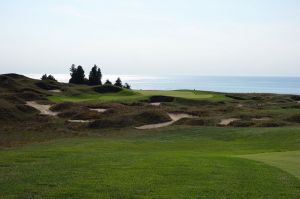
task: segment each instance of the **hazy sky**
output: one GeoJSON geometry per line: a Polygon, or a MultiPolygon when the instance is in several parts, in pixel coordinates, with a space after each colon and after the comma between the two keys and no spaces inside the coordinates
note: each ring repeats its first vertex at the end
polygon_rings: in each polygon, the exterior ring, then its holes
{"type": "Polygon", "coordinates": [[[14,72],[19,73],[68,73],[68,68],[72,63],[82,65],[88,70],[94,64],[101,66],[104,73],[115,74],[133,74],[156,75],[181,74],[208,75],[300,75],[300,0],[108,0],[0,0],[0,73],[14,72]]]}

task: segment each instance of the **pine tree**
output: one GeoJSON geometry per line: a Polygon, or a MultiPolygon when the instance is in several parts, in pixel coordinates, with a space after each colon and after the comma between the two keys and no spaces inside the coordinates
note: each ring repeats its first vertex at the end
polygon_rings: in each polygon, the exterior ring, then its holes
{"type": "Polygon", "coordinates": [[[41,78],[41,80],[47,80],[54,81],[58,81],[53,77],[55,76],[44,74],[41,78]]]}
{"type": "Polygon", "coordinates": [[[41,80],[47,80],[47,74],[44,74],[41,78],[41,80]]]}
{"type": "Polygon", "coordinates": [[[101,80],[102,78],[102,74],[100,68],[97,67],[97,65],[93,65],[95,66],[91,69],[89,76],[89,85],[100,85],[102,84],[101,80]]]}
{"type": "Polygon", "coordinates": [[[112,82],[107,79],[105,83],[105,85],[112,85],[112,82]]]}
{"type": "Polygon", "coordinates": [[[79,65],[77,68],[77,76],[78,84],[84,84],[85,82],[85,73],[82,67],[82,66],[79,65]]]}
{"type": "Polygon", "coordinates": [[[70,73],[71,79],[70,77],[69,83],[76,83],[76,77],[77,73],[76,75],[77,70],[75,66],[75,64],[72,64],[71,68],[70,69],[70,73]]]}
{"type": "Polygon", "coordinates": [[[125,83],[124,86],[124,88],[129,89],[131,89],[131,86],[127,83],[125,83]]]}
{"type": "Polygon", "coordinates": [[[49,75],[48,75],[47,79],[53,81],[58,81],[53,77],[55,76],[49,75]]]}
{"type": "Polygon", "coordinates": [[[118,78],[115,83],[114,85],[121,88],[123,87],[122,82],[120,78],[118,78]]]}
{"type": "Polygon", "coordinates": [[[80,65],[76,68],[74,64],[73,64],[70,69],[71,80],[70,78],[69,83],[80,84],[84,84],[85,82],[85,73],[83,69],[80,65]]]}

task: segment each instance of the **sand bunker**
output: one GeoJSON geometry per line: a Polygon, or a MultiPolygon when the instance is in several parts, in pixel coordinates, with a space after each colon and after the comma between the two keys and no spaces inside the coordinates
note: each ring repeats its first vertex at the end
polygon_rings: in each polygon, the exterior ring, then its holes
{"type": "Polygon", "coordinates": [[[239,108],[241,108],[245,105],[242,104],[238,104],[237,107],[239,108]]]}
{"type": "Polygon", "coordinates": [[[233,122],[235,121],[239,121],[241,119],[235,118],[229,118],[227,119],[222,119],[220,123],[219,124],[223,126],[227,126],[233,122]]]}
{"type": "Polygon", "coordinates": [[[68,122],[73,123],[89,123],[95,121],[93,120],[68,120],[68,122]]]}
{"type": "Polygon", "coordinates": [[[198,118],[195,116],[183,113],[178,114],[172,113],[168,113],[168,114],[172,120],[173,121],[161,123],[156,124],[144,125],[145,126],[136,127],[136,129],[142,130],[151,129],[160,128],[172,125],[172,124],[181,119],[186,118],[198,118]]]}
{"type": "Polygon", "coordinates": [[[47,90],[50,92],[57,93],[61,93],[63,91],[56,89],[54,90],[47,90]]]}
{"type": "Polygon", "coordinates": [[[101,113],[103,113],[107,111],[107,109],[103,109],[99,108],[95,109],[90,108],[91,111],[95,111],[101,113]]]}
{"type": "Polygon", "coordinates": [[[298,101],[296,102],[300,104],[300,101],[298,101]]]}
{"type": "Polygon", "coordinates": [[[261,118],[252,118],[253,121],[268,121],[272,119],[268,117],[263,117],[261,118]]]}
{"type": "Polygon", "coordinates": [[[27,104],[25,105],[30,106],[38,110],[39,112],[40,110],[40,114],[43,115],[55,116],[59,113],[58,112],[54,112],[50,110],[51,105],[43,105],[36,103],[38,102],[33,101],[29,101],[25,103],[27,104]]]}
{"type": "Polygon", "coordinates": [[[150,103],[150,105],[155,106],[160,106],[161,104],[161,102],[157,102],[155,103],[150,103]]]}

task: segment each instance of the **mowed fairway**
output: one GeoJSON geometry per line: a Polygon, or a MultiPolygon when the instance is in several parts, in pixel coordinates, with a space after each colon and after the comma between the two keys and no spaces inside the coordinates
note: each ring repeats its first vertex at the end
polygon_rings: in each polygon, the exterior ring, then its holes
{"type": "Polygon", "coordinates": [[[246,158],[263,162],[268,164],[282,169],[290,173],[300,179],[300,151],[290,151],[286,152],[265,153],[248,155],[240,156],[246,158]]]}
{"type": "MultiPolygon", "coordinates": [[[[93,132],[101,135],[96,137],[55,140],[47,143],[33,144],[13,149],[1,149],[0,154],[0,198],[118,198],[123,199],[130,198],[265,198],[300,198],[300,180],[291,174],[285,171],[264,163],[235,156],[250,154],[256,154],[265,152],[288,151],[300,150],[300,128],[242,128],[238,129],[224,128],[176,127],[162,129],[143,131],[128,129],[105,132],[93,132]]],[[[290,161],[294,168],[300,168],[296,161],[290,161]]]]}
{"type": "Polygon", "coordinates": [[[125,102],[138,101],[147,99],[151,96],[155,96],[160,95],[181,98],[198,100],[205,99],[211,99],[209,100],[218,99],[225,99],[224,95],[216,93],[200,91],[182,90],[169,91],[153,90],[135,90],[133,91],[129,90],[126,90],[116,93],[97,94],[93,93],[94,94],[83,94],[71,96],[58,94],[50,97],[48,99],[54,102],[125,102]]]}

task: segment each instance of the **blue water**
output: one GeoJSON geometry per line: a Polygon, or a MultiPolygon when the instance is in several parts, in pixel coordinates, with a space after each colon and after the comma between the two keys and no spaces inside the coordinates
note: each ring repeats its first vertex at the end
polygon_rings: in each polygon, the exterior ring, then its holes
{"type": "MultiPolygon", "coordinates": [[[[300,94],[300,77],[259,77],[231,76],[174,76],[154,77],[139,75],[104,75],[103,80],[110,79],[113,83],[120,76],[124,83],[127,82],[131,85],[133,89],[164,90],[189,89],[224,92],[252,93],[268,93],[291,94],[300,94]]],[[[56,79],[62,82],[68,82],[70,75],[68,74],[53,74],[56,79]]],[[[43,75],[41,74],[27,74],[27,76],[38,79],[43,75]]]]}
{"type": "Polygon", "coordinates": [[[268,93],[291,94],[300,94],[300,77],[244,77],[238,76],[234,77],[214,76],[171,76],[169,77],[164,77],[139,79],[139,78],[131,80],[129,78],[128,81],[134,89],[155,89],[164,90],[187,89],[191,89],[211,91],[227,92],[244,93],[268,93]]]}

